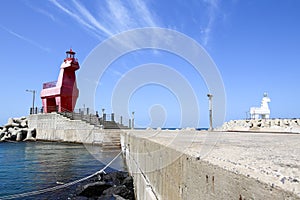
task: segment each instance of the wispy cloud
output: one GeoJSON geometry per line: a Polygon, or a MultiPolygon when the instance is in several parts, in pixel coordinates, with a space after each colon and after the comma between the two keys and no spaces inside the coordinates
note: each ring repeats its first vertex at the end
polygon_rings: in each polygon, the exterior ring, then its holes
{"type": "Polygon", "coordinates": [[[25,1],[25,4],[29,7],[35,11],[44,15],[49,18],[53,21],[56,21],[55,17],[54,16],[54,15],[45,10],[41,8],[36,7],[29,3],[25,1]]]}
{"type": "Polygon", "coordinates": [[[85,29],[91,32],[97,37],[102,39],[105,37],[111,36],[120,32],[135,28],[146,27],[150,27],[159,26],[159,22],[151,13],[147,5],[144,1],[140,0],[128,0],[125,5],[124,1],[117,0],[111,1],[112,0],[101,1],[101,5],[99,5],[98,13],[94,14],[82,4],[75,0],[72,0],[72,3],[68,3],[66,6],[56,0],[49,0],[54,6],[75,20],[85,29]]]}
{"type": "Polygon", "coordinates": [[[219,12],[219,0],[205,0],[204,3],[208,5],[207,12],[208,17],[207,24],[202,28],[200,32],[201,32],[203,45],[206,46],[211,38],[212,30],[214,28],[215,22],[216,17],[219,12]]]}
{"type": "Polygon", "coordinates": [[[50,50],[50,49],[45,47],[34,41],[30,39],[15,32],[1,25],[0,24],[0,28],[4,30],[14,36],[24,41],[29,43],[34,46],[42,50],[49,52],[50,50]]]}
{"type": "MultiPolygon", "coordinates": [[[[83,21],[82,25],[87,26],[87,28],[91,28],[93,30],[97,30],[102,32],[107,35],[111,35],[112,34],[111,30],[110,30],[104,26],[100,24],[98,20],[82,5],[79,3],[73,0],[73,2],[75,6],[79,12],[79,15],[81,15],[83,18],[82,22],[83,21]]],[[[71,14],[77,16],[79,16],[75,14],[74,14],[71,14]]],[[[79,17],[75,17],[75,19],[77,18],[79,17]]]]}

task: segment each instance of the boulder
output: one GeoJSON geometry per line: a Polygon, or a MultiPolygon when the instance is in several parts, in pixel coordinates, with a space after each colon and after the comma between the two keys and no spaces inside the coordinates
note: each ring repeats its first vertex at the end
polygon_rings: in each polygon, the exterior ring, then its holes
{"type": "Polygon", "coordinates": [[[14,122],[13,118],[9,118],[7,124],[9,124],[14,123],[14,122]]]}
{"type": "Polygon", "coordinates": [[[99,198],[97,199],[101,200],[99,199],[104,200],[128,200],[118,195],[112,194],[114,195],[108,195],[102,196],[99,198]]]}
{"type": "Polygon", "coordinates": [[[95,197],[100,196],[103,194],[103,191],[111,187],[111,185],[101,181],[97,181],[99,182],[90,183],[86,185],[83,186],[82,190],[79,194],[79,196],[91,197],[95,197]]]}
{"type": "Polygon", "coordinates": [[[24,116],[20,117],[21,120],[26,120],[28,119],[24,116]]]}
{"type": "Polygon", "coordinates": [[[22,121],[20,124],[20,127],[25,128],[29,127],[28,126],[26,121],[22,121]]]}
{"type": "Polygon", "coordinates": [[[2,142],[10,139],[10,136],[6,135],[4,135],[1,139],[0,141],[2,142]]]}
{"type": "Polygon", "coordinates": [[[22,131],[21,130],[17,132],[16,141],[22,141],[22,131]]]}
{"type": "Polygon", "coordinates": [[[6,128],[10,128],[17,127],[21,126],[17,123],[13,122],[12,123],[8,123],[3,126],[6,128]]]}
{"type": "Polygon", "coordinates": [[[16,123],[21,124],[22,121],[24,121],[19,118],[13,118],[14,123],[16,123]]]}
{"type": "Polygon", "coordinates": [[[11,129],[10,129],[9,133],[10,131],[11,135],[16,136],[17,134],[20,130],[21,129],[15,128],[11,129]]]}
{"type": "Polygon", "coordinates": [[[5,134],[5,132],[0,132],[0,140],[5,134]]]}
{"type": "Polygon", "coordinates": [[[127,177],[123,180],[122,185],[125,185],[128,189],[133,190],[134,187],[133,182],[133,178],[130,176],[127,177]]]}
{"type": "Polygon", "coordinates": [[[113,195],[113,198],[115,198],[115,200],[127,200],[122,197],[118,195],[113,195]]]}
{"type": "Polygon", "coordinates": [[[24,141],[36,141],[35,136],[36,138],[36,132],[35,128],[29,128],[31,129],[27,129],[27,135],[24,141]]]}
{"type": "Polygon", "coordinates": [[[112,172],[108,174],[104,174],[103,177],[103,181],[111,183],[113,185],[119,186],[124,180],[126,178],[129,176],[128,172],[127,172],[115,171],[117,172],[112,172]]]}
{"type": "Polygon", "coordinates": [[[123,185],[119,186],[111,187],[103,191],[103,196],[107,196],[118,195],[122,197],[123,198],[131,200],[134,200],[135,196],[134,198],[134,193],[123,185]]]}
{"type": "Polygon", "coordinates": [[[27,133],[27,129],[21,129],[17,132],[16,141],[21,141],[25,138],[26,138],[27,133]]]}

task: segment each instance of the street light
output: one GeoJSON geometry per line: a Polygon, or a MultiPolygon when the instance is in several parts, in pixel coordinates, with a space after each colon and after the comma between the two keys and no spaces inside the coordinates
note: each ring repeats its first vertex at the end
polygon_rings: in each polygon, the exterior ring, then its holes
{"type": "Polygon", "coordinates": [[[132,112],[132,127],[130,128],[134,129],[134,113],[136,112],[132,112]]]}
{"type": "Polygon", "coordinates": [[[31,92],[33,95],[32,108],[32,112],[29,114],[34,114],[34,108],[35,100],[35,96],[36,90],[26,90],[26,92],[31,92]]]}
{"type": "Polygon", "coordinates": [[[209,130],[212,131],[213,130],[212,117],[213,119],[212,112],[212,99],[213,95],[211,94],[207,94],[207,96],[209,99],[209,120],[210,126],[209,130]]]}

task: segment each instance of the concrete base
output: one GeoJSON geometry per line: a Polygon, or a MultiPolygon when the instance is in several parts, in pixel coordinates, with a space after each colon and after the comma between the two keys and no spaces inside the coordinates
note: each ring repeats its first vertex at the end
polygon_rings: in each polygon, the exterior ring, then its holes
{"type": "Polygon", "coordinates": [[[300,169],[299,165],[300,161],[300,139],[299,135],[276,134],[264,133],[240,133],[185,131],[129,131],[121,136],[122,149],[126,156],[126,161],[130,171],[134,178],[137,199],[173,199],[171,200],[182,199],[188,200],[193,199],[270,199],[274,200],[281,199],[300,199],[300,169]]]}
{"type": "Polygon", "coordinates": [[[47,114],[40,114],[32,115],[28,116],[28,126],[31,128],[36,128],[37,133],[36,138],[38,140],[53,141],[68,142],[81,143],[96,144],[108,147],[120,147],[120,130],[103,130],[97,127],[80,120],[71,120],[58,114],[54,113],[49,113],[47,114]]]}

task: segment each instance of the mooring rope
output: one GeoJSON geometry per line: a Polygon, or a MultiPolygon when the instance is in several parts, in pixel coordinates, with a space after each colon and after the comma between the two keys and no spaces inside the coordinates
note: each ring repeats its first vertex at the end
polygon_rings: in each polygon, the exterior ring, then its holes
{"type": "Polygon", "coordinates": [[[120,151],[117,156],[114,157],[105,167],[98,171],[88,176],[78,180],[61,185],[49,188],[42,189],[40,190],[34,191],[18,194],[10,195],[2,197],[0,197],[0,200],[4,200],[18,198],[31,196],[40,194],[57,190],[71,186],[78,183],[86,180],[93,177],[94,176],[99,174],[100,173],[104,172],[104,170],[108,168],[117,158],[121,155],[122,151],[120,151]]]}

